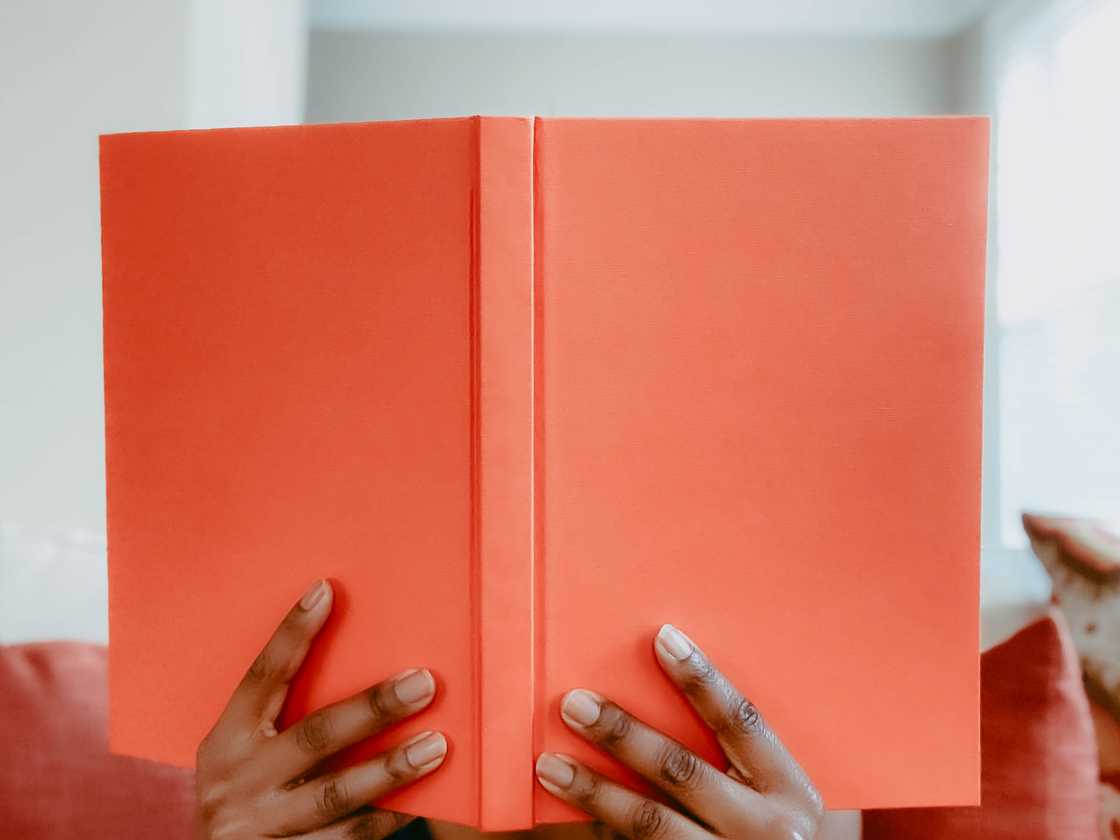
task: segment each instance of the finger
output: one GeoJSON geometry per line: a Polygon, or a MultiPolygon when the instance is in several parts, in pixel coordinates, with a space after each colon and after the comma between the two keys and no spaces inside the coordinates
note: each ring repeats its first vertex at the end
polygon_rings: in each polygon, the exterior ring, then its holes
{"type": "Polygon", "coordinates": [[[447,751],[447,741],[441,733],[426,731],[363,764],[321,776],[280,794],[274,813],[277,819],[277,834],[284,835],[300,834],[332,823],[398,788],[411,783],[437,769],[442,763],[447,751]]]}
{"type": "Polygon", "coordinates": [[[712,835],[696,823],[668,807],[641,796],[580,764],[570,757],[544,752],[538,759],[536,769],[537,776],[543,787],[553,795],[600,820],[632,840],[710,840],[712,835]]]}
{"type": "Polygon", "coordinates": [[[253,759],[253,764],[275,784],[280,784],[300,776],[329,756],[378,732],[414,714],[430,704],[437,688],[431,673],[425,669],[409,669],[362,692],[312,713],[278,735],[264,739],[253,759]]]}
{"type": "Polygon", "coordinates": [[[252,732],[258,729],[271,730],[282,706],[290,684],[303,662],[314,638],[326,622],[333,600],[331,585],[323,579],[315,582],[290,610],[263,649],[253,662],[237,687],[219,721],[218,727],[232,726],[242,731],[252,732]]]}
{"type": "Polygon", "coordinates": [[[754,704],[744,698],[691,640],[675,627],[666,624],[659,631],[654,645],[657,656],[664,670],[684,694],[705,722],[715,733],[727,757],[747,785],[764,794],[773,790],[802,791],[813,790],[804,772],[762,718],[754,704]]]}
{"type": "Polygon", "coordinates": [[[367,808],[363,809],[351,816],[318,830],[302,835],[303,840],[383,840],[413,821],[416,817],[391,811],[367,808]]]}
{"type": "Polygon", "coordinates": [[[578,688],[564,697],[561,710],[565,722],[576,732],[616,758],[665,792],[706,824],[726,834],[741,833],[749,821],[750,813],[759,811],[762,804],[760,795],[730,778],[679,743],[638,720],[616,704],[593,692],[578,688]]]}

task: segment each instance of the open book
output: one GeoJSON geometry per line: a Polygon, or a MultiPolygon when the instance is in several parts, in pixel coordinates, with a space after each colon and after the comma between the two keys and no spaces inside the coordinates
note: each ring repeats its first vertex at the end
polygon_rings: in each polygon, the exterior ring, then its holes
{"type": "Polygon", "coordinates": [[[834,808],[974,804],[979,798],[978,570],[988,122],[965,118],[877,120],[621,120],[466,118],[459,119],[104,136],[101,147],[111,634],[111,747],[121,752],[185,765],[271,630],[312,579],[332,578],[337,611],[292,694],[288,721],[409,666],[430,666],[440,686],[434,706],[365,752],[429,727],[446,731],[452,751],[440,772],[383,802],[388,808],[500,830],[579,817],[535,784],[532,762],[540,749],[568,752],[620,779],[634,780],[564,728],[557,701],[571,687],[595,688],[724,766],[715,743],[657,667],[651,639],[664,621],[684,628],[762,710],[834,808]]]}

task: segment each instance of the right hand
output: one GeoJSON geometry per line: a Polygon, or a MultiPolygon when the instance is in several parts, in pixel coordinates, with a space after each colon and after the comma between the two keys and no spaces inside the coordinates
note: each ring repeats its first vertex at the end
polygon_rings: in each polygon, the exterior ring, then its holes
{"type": "Polygon", "coordinates": [[[318,581],[290,611],[241,681],[214,727],[199,746],[197,756],[197,837],[202,840],[242,840],[279,836],[312,838],[316,840],[382,840],[413,818],[367,807],[370,802],[439,768],[446,754],[447,741],[440,732],[424,732],[360,765],[321,773],[316,770],[329,756],[427,707],[437,688],[427,669],[412,669],[312,714],[280,733],[275,726],[290,684],[330,612],[334,594],[326,581],[318,581]]]}

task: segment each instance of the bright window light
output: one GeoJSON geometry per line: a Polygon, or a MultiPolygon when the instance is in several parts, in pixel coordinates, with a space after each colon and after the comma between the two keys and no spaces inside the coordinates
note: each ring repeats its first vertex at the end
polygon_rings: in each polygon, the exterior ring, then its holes
{"type": "Polygon", "coordinates": [[[1022,38],[1007,58],[997,92],[995,243],[996,248],[999,361],[1000,512],[1003,543],[1022,544],[1019,510],[1041,510],[1089,516],[1120,526],[1120,1],[1081,4],[1079,12],[1051,17],[1022,38]]]}

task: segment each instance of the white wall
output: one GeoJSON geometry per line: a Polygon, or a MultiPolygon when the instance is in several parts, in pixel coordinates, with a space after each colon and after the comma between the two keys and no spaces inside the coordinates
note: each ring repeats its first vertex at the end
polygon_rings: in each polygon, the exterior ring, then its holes
{"type": "Polygon", "coordinates": [[[99,528],[103,527],[101,358],[97,140],[98,132],[180,127],[187,97],[184,84],[186,4],[174,2],[128,3],[122,0],[93,4],[18,0],[0,5],[0,243],[0,520],[99,528]]]}
{"type": "Polygon", "coordinates": [[[531,31],[488,30],[345,31],[315,29],[310,38],[307,113],[310,122],[482,114],[621,116],[699,116],[908,115],[950,113],[955,106],[951,61],[956,57],[951,40],[883,39],[742,35],[696,32],[531,31]]]}
{"type": "Polygon", "coordinates": [[[103,531],[104,512],[97,137],[99,133],[269,122],[296,122],[302,117],[304,27],[301,0],[240,2],[237,14],[215,14],[218,0],[99,0],[95,3],[48,0],[5,0],[0,6],[0,270],[0,520],[35,526],[77,526],[103,531]],[[263,42],[280,49],[253,48],[263,42]]]}
{"type": "Polygon", "coordinates": [[[0,641],[56,635],[100,639],[105,638],[104,497],[98,166],[98,133],[297,121],[302,117],[305,29],[304,0],[146,0],[142,3],[125,0],[3,0],[0,4],[0,641]]]}
{"type": "Polygon", "coordinates": [[[191,19],[188,33],[188,127],[205,128],[299,123],[303,120],[307,37],[306,0],[191,0],[191,19]]]}

